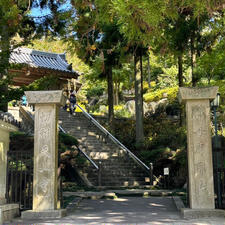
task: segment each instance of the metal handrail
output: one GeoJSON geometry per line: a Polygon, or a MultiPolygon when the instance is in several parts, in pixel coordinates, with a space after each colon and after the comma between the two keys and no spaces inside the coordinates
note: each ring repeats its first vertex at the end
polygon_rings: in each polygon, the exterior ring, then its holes
{"type": "Polygon", "coordinates": [[[89,120],[94,124],[108,137],[116,144],[120,146],[122,149],[122,150],[126,151],[127,154],[136,162],[148,171],[149,171],[150,168],[135,155],[125,146],[117,139],[108,131],[98,122],[88,113],[80,106],[77,103],[76,105],[89,120]]]}
{"type": "MultiPolygon", "coordinates": [[[[90,160],[90,163],[97,169],[95,170],[99,170],[99,168],[93,160],[84,152],[76,145],[77,148],[79,152],[81,152],[85,157],[89,162],[90,160]]],[[[34,121],[34,120],[33,116],[29,113],[22,107],[21,108],[23,109],[23,113],[26,113],[31,120],[34,121]]],[[[65,135],[66,133],[66,132],[58,123],[59,130],[61,130],[65,135]]]]}
{"type": "MultiPolygon", "coordinates": [[[[86,157],[89,162],[90,160],[90,163],[97,169],[95,170],[99,170],[99,168],[93,160],[84,152],[79,148],[80,147],[76,145],[76,148],[86,157]]],[[[66,131],[59,125],[58,124],[59,129],[65,134],[66,134],[66,131]]]]}

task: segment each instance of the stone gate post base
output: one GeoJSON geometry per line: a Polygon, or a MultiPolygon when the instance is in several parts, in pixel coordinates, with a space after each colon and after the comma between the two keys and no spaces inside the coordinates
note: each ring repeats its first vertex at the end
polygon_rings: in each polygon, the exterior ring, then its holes
{"type": "Polygon", "coordinates": [[[216,217],[220,217],[224,218],[225,216],[225,212],[224,210],[216,209],[194,209],[186,208],[182,208],[181,211],[181,213],[184,219],[190,219],[207,218],[216,217]]]}
{"type": "Polygon", "coordinates": [[[4,204],[0,205],[0,225],[4,224],[3,223],[3,222],[10,221],[14,218],[18,216],[19,216],[19,205],[17,204],[4,204]]]}
{"type": "Polygon", "coordinates": [[[37,212],[39,211],[34,211],[30,210],[22,212],[21,217],[24,219],[50,219],[61,218],[65,216],[66,216],[66,209],[59,209],[55,210],[48,210],[37,212]]]}

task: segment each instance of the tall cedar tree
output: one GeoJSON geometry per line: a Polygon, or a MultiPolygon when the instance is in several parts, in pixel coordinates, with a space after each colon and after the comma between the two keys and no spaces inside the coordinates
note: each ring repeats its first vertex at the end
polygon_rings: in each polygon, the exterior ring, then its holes
{"type": "Polygon", "coordinates": [[[190,49],[191,55],[192,79],[192,85],[195,86],[198,80],[197,76],[195,72],[196,59],[199,54],[202,42],[201,35],[203,24],[213,18],[215,12],[223,13],[225,5],[223,0],[213,1],[215,0],[190,0],[192,1],[168,0],[163,1],[161,0],[141,0],[143,1],[135,0],[130,1],[116,0],[105,0],[105,5],[110,5],[110,13],[117,18],[118,23],[120,26],[120,32],[130,41],[142,42],[147,46],[151,46],[153,40],[153,43],[160,40],[166,50],[171,49],[178,59],[178,75],[179,85],[183,86],[183,59],[184,53],[190,49]],[[168,31],[170,32],[171,38],[167,39],[168,34],[165,33],[168,31]]]}
{"type": "MultiPolygon", "coordinates": [[[[70,10],[62,16],[62,12],[59,9],[62,2],[56,2],[52,0],[41,0],[41,7],[50,7],[52,14],[48,19],[54,22],[48,23],[55,36],[55,32],[66,41],[70,43],[72,50],[77,51],[79,57],[91,65],[92,65],[97,56],[102,59],[102,70],[99,76],[107,78],[108,92],[108,101],[109,109],[108,113],[109,117],[109,122],[112,126],[114,117],[113,88],[113,77],[112,71],[113,67],[119,64],[120,53],[122,42],[122,36],[119,31],[115,22],[114,21],[106,22],[104,20],[100,15],[100,11],[104,10],[95,3],[99,1],[79,0],[71,0],[72,5],[70,10]],[[63,26],[59,26],[60,23],[65,25],[63,26]]],[[[47,23],[45,18],[43,24],[47,23]]]]}

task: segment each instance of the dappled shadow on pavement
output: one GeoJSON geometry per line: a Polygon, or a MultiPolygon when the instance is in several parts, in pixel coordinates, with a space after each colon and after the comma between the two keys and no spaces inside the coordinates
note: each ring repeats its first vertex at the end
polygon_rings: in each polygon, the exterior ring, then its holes
{"type": "Polygon", "coordinates": [[[92,200],[91,202],[86,200],[82,202],[80,206],[71,217],[71,218],[75,216],[77,220],[81,222],[94,224],[98,224],[99,222],[110,223],[120,223],[124,224],[133,223],[147,223],[151,221],[163,220],[165,222],[171,222],[175,219],[180,217],[171,198],[142,198],[126,197],[124,198],[120,198],[113,200],[92,200]]]}
{"type": "Polygon", "coordinates": [[[162,224],[173,225],[183,225],[181,224],[190,225],[205,225],[209,224],[216,225],[225,225],[225,223],[216,221],[212,222],[202,221],[204,223],[200,223],[200,221],[192,221],[182,220],[179,213],[176,208],[172,198],[170,197],[151,197],[147,198],[135,197],[124,197],[115,199],[107,200],[108,199],[93,200],[87,199],[82,201],[78,207],[71,212],[65,217],[61,219],[50,220],[40,221],[26,221],[18,219],[9,224],[18,225],[27,225],[31,224],[48,225],[68,225],[72,224],[93,225],[106,224],[110,225],[115,224],[130,224],[128,225],[137,224],[145,224],[158,225],[162,224]]]}

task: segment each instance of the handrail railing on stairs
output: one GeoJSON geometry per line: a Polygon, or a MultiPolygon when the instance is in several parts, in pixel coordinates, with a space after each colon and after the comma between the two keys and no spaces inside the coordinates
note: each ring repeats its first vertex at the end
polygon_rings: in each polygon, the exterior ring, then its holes
{"type": "MultiPolygon", "coordinates": [[[[97,121],[88,113],[80,106],[77,103],[76,105],[89,120],[96,126],[108,137],[116,144],[122,148],[131,158],[141,166],[147,170],[148,172],[152,173],[152,166],[150,166],[150,168],[136,156],[125,146],[117,139],[108,131],[97,121]]],[[[152,178],[151,181],[152,183],[152,178]]]]}
{"type": "MultiPolygon", "coordinates": [[[[80,149],[78,145],[76,145],[76,147],[85,157],[96,169],[97,170],[99,170],[99,168],[95,162],[84,152],[80,149]]],[[[60,130],[65,134],[66,134],[66,131],[59,125],[58,125],[60,130]]]]}
{"type": "MultiPolygon", "coordinates": [[[[79,152],[96,168],[96,170],[99,170],[99,168],[93,160],[84,152],[77,146],[76,146],[79,152]]],[[[25,118],[31,120],[29,121],[34,121],[34,118],[30,112],[26,112],[28,111],[22,106],[20,107],[20,111],[27,117],[25,118]]],[[[66,134],[66,132],[59,124],[58,127],[59,125],[59,130],[63,131],[62,132],[66,134]]]]}

